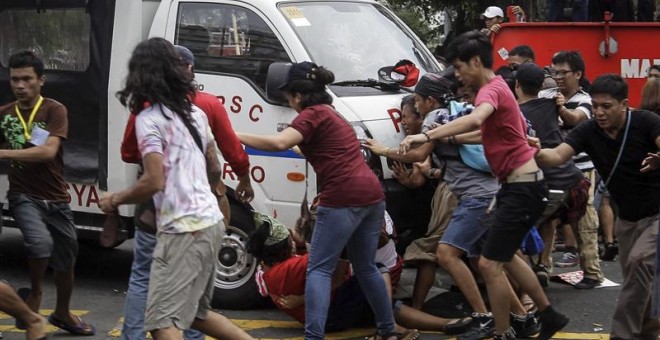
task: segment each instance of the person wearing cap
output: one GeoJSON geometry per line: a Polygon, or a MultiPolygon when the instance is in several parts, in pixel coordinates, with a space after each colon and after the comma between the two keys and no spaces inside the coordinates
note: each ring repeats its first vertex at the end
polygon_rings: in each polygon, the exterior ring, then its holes
{"type": "MultiPolygon", "coordinates": [[[[570,225],[576,235],[581,235],[579,244],[581,257],[580,265],[583,272],[583,279],[573,286],[577,289],[591,289],[597,286],[604,278],[599,262],[588,259],[598,258],[597,235],[586,236],[587,233],[595,233],[595,229],[583,230],[578,230],[578,224],[586,212],[589,195],[590,184],[572,160],[556,167],[541,167],[550,189],[560,190],[564,191],[564,198],[555,211],[546,211],[537,224],[542,235],[546,246],[540,257],[551,256],[552,243],[557,220],[563,225],[570,225]]],[[[539,98],[538,94],[544,80],[544,70],[532,62],[520,65],[517,71],[515,88],[520,108],[523,114],[532,124],[543,147],[551,148],[559,145],[562,141],[559,125],[559,111],[553,98],[539,98]]],[[[540,276],[542,285],[547,286],[548,276],[540,276]]]]}
{"type": "Polygon", "coordinates": [[[381,278],[374,259],[385,209],[384,195],[380,182],[365,162],[360,149],[360,144],[353,129],[332,106],[332,97],[326,91],[326,86],[334,81],[334,73],[311,62],[281,64],[278,74],[269,72],[269,82],[274,76],[290,107],[298,113],[289,127],[274,135],[238,134],[240,141],[250,147],[267,151],[282,151],[297,145],[316,173],[319,185],[320,199],[314,231],[311,241],[311,250],[305,285],[305,339],[323,339],[331,295],[332,275],[345,247],[356,276],[374,313],[377,328],[375,340],[390,340],[399,339],[403,336],[395,332],[392,308],[385,284],[381,278]]]}
{"type": "MultiPolygon", "coordinates": [[[[571,131],[558,147],[540,149],[536,156],[537,161],[544,166],[555,166],[568,161],[578,152],[585,151],[593,160],[597,170],[605,180],[608,191],[619,209],[614,229],[619,243],[619,261],[621,266],[623,281],[612,318],[611,339],[656,339],[660,333],[660,324],[651,311],[655,287],[654,273],[657,268],[656,259],[658,230],[660,223],[660,116],[644,110],[633,110],[628,105],[628,86],[623,78],[616,74],[606,74],[596,77],[589,91],[592,99],[595,119],[584,122],[571,131]]],[[[538,140],[530,139],[530,143],[539,148],[538,140]]]]}
{"type": "MultiPolygon", "coordinates": [[[[256,278],[260,294],[269,297],[278,309],[300,322],[305,324],[305,275],[309,260],[309,253],[293,253],[291,243],[296,244],[296,249],[307,249],[300,246],[302,238],[274,218],[255,213],[255,224],[257,228],[247,241],[251,251],[260,261],[260,268],[256,278]]],[[[333,274],[332,298],[325,327],[327,332],[337,332],[353,327],[359,327],[368,324],[373,315],[356,278],[350,274],[349,262],[341,259],[333,274]]],[[[393,298],[392,303],[395,314],[397,332],[405,335],[404,339],[414,339],[420,336],[417,329],[425,331],[440,331],[446,334],[458,334],[471,322],[469,317],[454,319],[438,317],[410,307],[393,298]]],[[[376,253],[379,268],[383,280],[389,288],[395,287],[402,267],[402,262],[396,252],[394,242],[391,238],[376,253]]],[[[383,232],[391,232],[394,228],[393,222],[386,212],[383,232]]]]}
{"type": "Polygon", "coordinates": [[[481,30],[482,34],[488,35],[499,32],[500,28],[501,28],[500,24],[504,22],[504,14],[503,10],[499,7],[495,6],[489,6],[480,16],[481,20],[484,21],[486,27],[481,30]]]}
{"type": "Polygon", "coordinates": [[[171,43],[161,38],[152,38],[138,44],[129,60],[129,71],[125,87],[117,94],[120,102],[135,114],[135,130],[142,162],[143,173],[135,185],[122,191],[109,193],[100,199],[99,206],[105,214],[117,214],[119,205],[140,203],[153,198],[157,232],[151,267],[149,272],[148,295],[145,308],[140,311],[144,314],[144,329],[156,339],[183,339],[180,329],[194,328],[216,338],[252,339],[249,335],[224,317],[212,311],[210,305],[214,288],[215,267],[224,228],[223,217],[213,191],[216,187],[221,175],[216,144],[205,114],[191,103],[195,90],[189,68],[171,43]]]}
{"type": "MultiPolygon", "coordinates": [[[[480,293],[474,276],[463,259],[464,255],[472,259],[477,259],[481,253],[481,246],[486,239],[489,230],[480,223],[485,216],[487,209],[498,189],[498,184],[492,174],[477,170],[467,165],[460,155],[458,143],[472,141],[469,135],[459,135],[442,141],[438,140],[431,143],[425,143],[403,155],[398,154],[390,148],[384,148],[375,141],[369,141],[371,149],[377,154],[399,161],[406,162],[417,161],[428,156],[433,152],[443,163],[443,179],[454,196],[458,198],[457,208],[446,211],[451,217],[446,229],[436,244],[435,254],[437,261],[452,277],[474,311],[470,327],[458,339],[482,339],[491,337],[495,329],[492,314],[488,312],[486,305],[480,293]]],[[[443,76],[431,73],[423,75],[415,89],[416,106],[425,118],[421,134],[427,133],[439,123],[444,124],[458,118],[464,112],[451,112],[450,103],[459,84],[450,70],[443,76]]],[[[518,303],[511,317],[512,324],[520,336],[530,336],[538,332],[538,324],[533,314],[527,314],[522,305],[518,303]]],[[[412,301],[418,304],[424,301],[427,291],[414,292],[413,297],[422,301],[412,301]]],[[[422,272],[419,279],[433,276],[422,272]]],[[[416,288],[425,285],[416,282],[416,288]]],[[[435,273],[435,266],[431,266],[431,272],[435,273]]],[[[512,300],[518,300],[512,293],[512,300]]]]}
{"type": "MultiPolygon", "coordinates": [[[[193,96],[193,103],[203,111],[206,115],[218,147],[222,155],[232,167],[239,179],[239,183],[236,188],[238,199],[243,201],[253,198],[253,192],[249,176],[249,160],[232,127],[226,111],[217,97],[205,92],[196,90],[193,96]]],[[[150,271],[156,239],[153,235],[136,227],[135,235],[134,256],[124,309],[124,322],[122,328],[121,338],[127,340],[145,337],[144,324],[144,312],[146,305],[150,271]]],[[[121,155],[123,160],[128,163],[141,163],[141,156],[138,148],[135,130],[135,115],[131,114],[127,122],[121,147],[121,155]]],[[[190,75],[194,78],[194,55],[187,47],[175,45],[178,54],[187,66],[190,75]]],[[[228,201],[224,194],[225,187],[220,180],[216,192],[226,224],[230,218],[228,201]]],[[[203,339],[203,334],[194,330],[185,330],[184,335],[187,340],[198,339],[203,339]]]]}
{"type": "Polygon", "coordinates": [[[496,327],[494,339],[516,339],[514,332],[510,326],[511,296],[504,270],[515,279],[525,293],[529,295],[538,307],[541,326],[538,339],[548,340],[570,321],[567,317],[553,309],[534,274],[527,264],[515,254],[520,247],[522,241],[545,208],[548,191],[543,174],[534,160],[535,151],[527,142],[527,125],[513,94],[504,79],[493,72],[493,47],[489,39],[478,31],[471,31],[463,34],[452,41],[448,49],[447,58],[455,68],[457,75],[465,85],[479,90],[475,99],[475,109],[471,113],[439,126],[423,134],[407,136],[400,144],[399,152],[404,154],[408,152],[413,144],[428,143],[435,139],[442,139],[479,129],[487,160],[493,173],[501,184],[492,216],[492,223],[479,262],[479,269],[485,280],[496,327]]]}
{"type": "MultiPolygon", "coordinates": [[[[135,235],[134,256],[124,309],[124,322],[122,328],[121,338],[126,340],[145,337],[144,324],[144,312],[146,305],[150,271],[156,239],[153,235],[136,227],[135,235]]],[[[249,176],[249,159],[236,136],[226,111],[218,99],[211,94],[202,91],[196,90],[193,96],[193,103],[203,111],[206,115],[218,147],[222,155],[232,167],[239,179],[239,183],[236,188],[237,198],[243,201],[251,199],[253,194],[249,176]]],[[[141,157],[138,147],[135,126],[136,115],[131,114],[127,122],[121,147],[122,160],[128,163],[141,164],[141,157]]],[[[175,45],[178,54],[187,66],[190,75],[194,78],[194,55],[187,47],[175,45]]],[[[228,201],[224,194],[225,190],[224,184],[220,181],[216,189],[216,193],[226,224],[229,220],[229,206],[228,201]]],[[[185,330],[184,335],[187,340],[196,339],[203,339],[203,334],[194,330],[185,330]]]]}

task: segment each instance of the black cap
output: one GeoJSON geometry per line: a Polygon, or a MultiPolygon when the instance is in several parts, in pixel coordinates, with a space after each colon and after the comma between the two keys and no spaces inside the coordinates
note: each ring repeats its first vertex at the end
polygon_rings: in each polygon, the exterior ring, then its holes
{"type": "Polygon", "coordinates": [[[543,84],[545,78],[545,74],[543,69],[537,65],[530,62],[525,62],[527,63],[520,64],[515,72],[515,79],[521,83],[529,86],[533,88],[541,88],[543,84]]]}
{"type": "Polygon", "coordinates": [[[435,98],[439,101],[444,100],[453,96],[452,88],[454,84],[452,81],[436,73],[425,73],[420,79],[415,88],[414,92],[422,96],[435,98]]]}
{"type": "Polygon", "coordinates": [[[315,75],[313,74],[312,70],[318,68],[316,64],[311,62],[305,61],[306,62],[296,63],[290,64],[283,80],[283,83],[277,88],[284,89],[291,81],[298,80],[303,80],[307,79],[310,80],[314,80],[315,75]]]}
{"type": "Polygon", "coordinates": [[[194,62],[195,62],[193,53],[187,48],[183,46],[179,45],[174,45],[175,48],[177,52],[181,58],[187,65],[191,65],[194,66],[194,62]]]}

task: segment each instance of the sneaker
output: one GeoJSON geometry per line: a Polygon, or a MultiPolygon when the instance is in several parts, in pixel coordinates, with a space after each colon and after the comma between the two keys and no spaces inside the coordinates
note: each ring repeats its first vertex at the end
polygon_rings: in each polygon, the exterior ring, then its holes
{"type": "Polygon", "coordinates": [[[516,334],[516,333],[512,328],[508,328],[510,329],[506,332],[502,334],[494,334],[493,339],[496,340],[513,340],[517,339],[516,334]]]}
{"type": "Polygon", "coordinates": [[[565,252],[562,257],[556,264],[556,266],[561,268],[572,267],[577,266],[579,263],[579,257],[577,253],[567,252],[565,252]]]}
{"type": "Polygon", "coordinates": [[[521,339],[529,338],[536,334],[540,332],[540,326],[538,321],[534,314],[535,313],[529,313],[525,316],[511,315],[511,319],[510,321],[511,327],[515,332],[516,336],[521,339]]]}
{"type": "Polygon", "coordinates": [[[472,323],[466,332],[458,336],[456,340],[477,340],[492,338],[495,330],[495,322],[493,317],[491,313],[486,314],[472,313],[472,323]]]}
{"type": "Polygon", "coordinates": [[[600,257],[601,260],[608,261],[613,261],[618,254],[618,244],[615,240],[615,242],[609,242],[605,244],[603,251],[600,257]]]}
{"type": "Polygon", "coordinates": [[[569,320],[566,316],[556,311],[550,306],[543,310],[538,313],[541,326],[539,334],[537,338],[539,340],[547,340],[551,339],[554,334],[564,328],[568,324],[569,320]]]}
{"type": "Polygon", "coordinates": [[[539,265],[535,265],[533,269],[540,284],[543,288],[547,288],[549,285],[549,275],[548,270],[546,266],[542,264],[537,264],[539,265]]]}
{"type": "Polygon", "coordinates": [[[592,279],[584,277],[581,281],[574,285],[574,288],[577,289],[584,290],[588,289],[592,289],[599,285],[601,283],[600,282],[594,279],[592,279]]]}

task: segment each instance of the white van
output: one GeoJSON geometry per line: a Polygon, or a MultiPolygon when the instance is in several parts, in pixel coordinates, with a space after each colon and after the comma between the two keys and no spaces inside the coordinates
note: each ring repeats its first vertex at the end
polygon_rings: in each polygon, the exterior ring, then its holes
{"type": "MultiPolygon", "coordinates": [[[[440,66],[419,39],[390,11],[374,0],[280,1],[276,0],[4,0],[0,4],[0,104],[14,100],[9,87],[7,61],[12,53],[25,48],[37,51],[47,64],[47,81],[42,93],[65,104],[69,111],[69,138],[64,145],[66,173],[74,216],[82,239],[96,239],[105,218],[96,205],[103,191],[114,191],[129,187],[136,179],[137,167],[121,161],[119,148],[128,114],[115,97],[127,72],[127,62],[134,46],[147,37],[158,36],[187,47],[195,54],[196,79],[199,89],[216,95],[224,103],[235,130],[260,134],[273,134],[293,120],[295,111],[267,97],[265,92],[267,69],[275,61],[313,61],[335,72],[336,83],[328,87],[336,108],[354,127],[357,138],[374,138],[394,147],[402,137],[399,104],[405,92],[394,86],[379,86],[377,70],[403,59],[412,60],[423,73],[440,71],[440,66]]],[[[300,212],[300,204],[306,189],[306,162],[293,152],[264,152],[247,148],[251,164],[250,173],[256,197],[249,207],[232,200],[232,219],[219,254],[214,305],[223,308],[249,308],[259,301],[253,277],[257,263],[245,249],[245,240],[254,227],[249,211],[253,209],[271,215],[292,227],[300,212]]],[[[388,199],[388,208],[401,230],[415,215],[415,207],[428,207],[428,202],[414,203],[415,194],[407,192],[393,180],[384,158],[375,157],[364,149],[365,160],[381,180],[388,199]],[[405,217],[395,211],[408,213],[405,217]]],[[[132,234],[132,208],[122,207],[123,240],[132,234]]],[[[225,163],[222,179],[232,188],[237,182],[231,168],[225,163]]],[[[310,199],[316,195],[316,178],[310,167],[308,178],[310,199]]],[[[6,192],[8,185],[4,174],[0,183],[0,192],[6,192]]],[[[425,232],[426,224],[413,226],[425,232]]]]}

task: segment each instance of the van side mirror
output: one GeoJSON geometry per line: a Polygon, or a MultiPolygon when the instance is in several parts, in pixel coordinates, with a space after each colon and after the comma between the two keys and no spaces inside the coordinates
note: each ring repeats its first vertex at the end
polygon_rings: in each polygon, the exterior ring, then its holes
{"type": "Polygon", "coordinates": [[[416,65],[409,60],[403,59],[398,62],[393,66],[389,66],[379,69],[378,74],[379,80],[386,83],[398,84],[405,87],[412,87],[417,83],[420,72],[416,65]]]}
{"type": "Polygon", "coordinates": [[[280,87],[285,84],[288,77],[288,74],[292,64],[288,62],[275,62],[269,65],[266,81],[266,95],[269,100],[279,103],[288,103],[280,87]]]}

